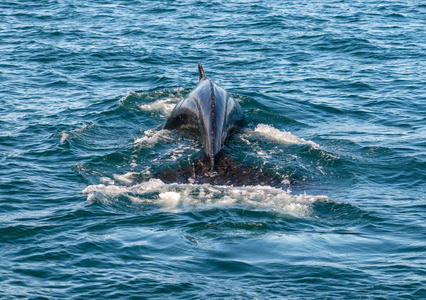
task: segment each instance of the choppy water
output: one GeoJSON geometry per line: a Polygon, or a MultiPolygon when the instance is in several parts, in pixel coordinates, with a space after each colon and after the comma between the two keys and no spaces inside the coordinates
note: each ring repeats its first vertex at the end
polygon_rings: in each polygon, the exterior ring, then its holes
{"type": "Polygon", "coordinates": [[[0,298],[68,299],[105,298],[179,298],[398,299],[421,299],[426,297],[426,31],[426,5],[419,1],[5,1],[0,1],[0,298]],[[163,182],[152,174],[190,162],[201,152],[201,144],[193,138],[158,129],[175,104],[198,83],[197,63],[202,61],[206,75],[231,92],[244,108],[249,127],[230,142],[224,150],[237,162],[271,172],[282,179],[282,187],[261,185],[238,186],[163,182]]]}

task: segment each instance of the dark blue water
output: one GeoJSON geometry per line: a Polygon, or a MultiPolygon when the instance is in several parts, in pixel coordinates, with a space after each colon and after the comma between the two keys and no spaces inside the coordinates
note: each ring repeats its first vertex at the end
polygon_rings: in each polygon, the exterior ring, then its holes
{"type": "Polygon", "coordinates": [[[426,288],[426,4],[418,1],[23,1],[2,0],[0,10],[0,298],[61,299],[114,298],[349,299],[425,299],[426,288]],[[198,84],[197,63],[202,61],[206,75],[231,92],[244,108],[249,128],[230,141],[223,151],[237,162],[282,177],[282,186],[255,185],[241,186],[163,182],[153,174],[190,163],[202,150],[198,139],[158,129],[177,102],[198,84]]]}

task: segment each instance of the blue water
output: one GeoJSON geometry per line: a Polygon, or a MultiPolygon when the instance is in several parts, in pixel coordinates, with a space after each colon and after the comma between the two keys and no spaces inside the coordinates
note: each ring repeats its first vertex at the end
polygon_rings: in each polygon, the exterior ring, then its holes
{"type": "Polygon", "coordinates": [[[426,299],[426,4],[421,1],[85,1],[2,1],[0,10],[0,298],[57,299],[117,298],[246,299],[426,299]],[[245,111],[249,128],[231,140],[223,151],[239,163],[282,177],[281,187],[256,184],[245,186],[163,182],[154,174],[190,163],[201,153],[201,143],[196,138],[158,129],[176,103],[198,83],[197,63],[202,62],[206,75],[233,94],[245,111]]]}

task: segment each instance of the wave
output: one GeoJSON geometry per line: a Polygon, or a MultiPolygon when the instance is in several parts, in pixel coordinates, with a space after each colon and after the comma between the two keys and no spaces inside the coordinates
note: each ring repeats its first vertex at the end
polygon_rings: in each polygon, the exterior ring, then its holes
{"type": "Polygon", "coordinates": [[[80,134],[96,126],[92,124],[86,124],[82,126],[82,127],[67,131],[64,131],[56,136],[61,137],[61,139],[60,141],[62,144],[79,136],[79,134],[80,134]]]}
{"type": "Polygon", "coordinates": [[[178,101],[184,97],[188,91],[183,88],[175,88],[177,89],[164,90],[153,92],[142,92],[140,93],[132,91],[127,92],[127,94],[118,101],[118,105],[126,107],[129,106],[133,106],[139,110],[149,112],[154,112],[159,113],[163,116],[169,115],[178,101]]]}
{"type": "Polygon", "coordinates": [[[270,125],[262,124],[258,124],[254,130],[250,134],[256,134],[261,135],[270,139],[277,142],[288,144],[292,144],[309,145],[316,149],[319,149],[319,145],[314,142],[300,138],[296,136],[291,133],[284,130],[279,130],[270,125]]]}

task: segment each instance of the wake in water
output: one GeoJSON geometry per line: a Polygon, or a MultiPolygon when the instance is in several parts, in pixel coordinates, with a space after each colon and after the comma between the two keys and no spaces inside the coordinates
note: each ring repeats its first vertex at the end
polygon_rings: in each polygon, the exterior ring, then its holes
{"type": "MultiPolygon", "coordinates": [[[[311,141],[300,138],[287,131],[275,129],[272,125],[259,124],[253,129],[247,128],[229,143],[217,156],[215,172],[211,174],[207,159],[200,150],[199,142],[190,135],[181,135],[169,130],[163,130],[161,126],[142,131],[142,136],[135,137],[128,154],[123,153],[121,159],[129,162],[119,166],[113,162],[103,171],[96,165],[88,164],[79,168],[81,174],[93,183],[82,192],[87,195],[89,201],[99,201],[107,203],[125,203],[136,208],[139,204],[151,204],[173,212],[191,209],[206,209],[212,207],[225,207],[235,205],[240,205],[256,209],[269,210],[301,217],[312,214],[312,204],[318,201],[328,201],[327,197],[322,195],[292,194],[291,188],[305,184],[305,178],[282,168],[288,165],[284,157],[294,159],[294,155],[284,155],[283,145],[297,145],[308,151],[319,151],[319,145],[311,141]],[[120,169],[128,169],[127,173],[119,173],[120,169]],[[274,158],[279,154],[279,159],[274,158]]],[[[170,113],[174,106],[184,95],[185,89],[147,93],[130,92],[118,102],[119,106],[129,110],[138,110],[162,121],[170,113]]],[[[109,156],[102,160],[108,162],[109,156]]]]}

